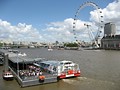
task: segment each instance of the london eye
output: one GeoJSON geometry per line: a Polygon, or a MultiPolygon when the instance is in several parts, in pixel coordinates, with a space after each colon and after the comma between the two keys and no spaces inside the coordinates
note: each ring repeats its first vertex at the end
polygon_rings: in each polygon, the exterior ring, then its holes
{"type": "Polygon", "coordinates": [[[75,41],[79,43],[80,37],[79,39],[80,33],[79,34],[80,30],[78,29],[81,29],[77,27],[81,25],[79,22],[80,20],[80,13],[81,15],[82,11],[80,11],[86,7],[90,7],[89,6],[94,8],[92,9],[96,9],[94,10],[96,14],[95,16],[97,19],[98,20],[93,20],[82,23],[82,26],[84,26],[84,30],[83,31],[87,30],[86,31],[88,32],[88,36],[91,41],[93,42],[96,47],[99,47],[99,42],[98,41],[101,36],[102,36],[103,22],[103,18],[102,11],[98,6],[98,5],[93,2],[85,2],[84,4],[80,5],[80,6],[77,10],[74,17],[73,26],[73,36],[75,40],[75,41]]]}

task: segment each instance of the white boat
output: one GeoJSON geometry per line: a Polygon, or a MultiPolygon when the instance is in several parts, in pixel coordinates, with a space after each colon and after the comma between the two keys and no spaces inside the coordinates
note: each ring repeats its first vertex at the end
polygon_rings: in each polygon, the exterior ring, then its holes
{"type": "Polygon", "coordinates": [[[53,51],[52,46],[50,44],[48,47],[48,51],[53,51]]]}
{"type": "Polygon", "coordinates": [[[76,77],[80,76],[80,70],[79,65],[71,61],[63,60],[64,61],[60,61],[60,66],[58,66],[58,77],[61,79],[71,77],[76,77]]]}
{"type": "Polygon", "coordinates": [[[8,63],[8,54],[4,56],[5,64],[4,66],[5,70],[4,68],[2,76],[4,80],[13,80],[14,78],[13,73],[9,70],[8,63]]]}
{"type": "Polygon", "coordinates": [[[18,53],[18,56],[27,56],[27,54],[25,53],[20,53],[22,52],[18,53]]]}
{"type": "Polygon", "coordinates": [[[49,48],[48,51],[52,51],[54,50],[49,48]]]}
{"type": "Polygon", "coordinates": [[[5,71],[4,73],[3,71],[3,79],[8,81],[9,80],[13,80],[14,78],[13,74],[9,71],[5,71]]]}
{"type": "Polygon", "coordinates": [[[20,52],[19,50],[15,50],[9,49],[8,52],[14,53],[19,55],[17,56],[27,56],[27,54],[25,53],[20,52]]]}
{"type": "Polygon", "coordinates": [[[44,69],[44,71],[55,74],[57,75],[58,79],[62,79],[70,77],[76,77],[80,76],[80,72],[79,65],[75,63],[74,63],[71,61],[64,60],[62,61],[46,60],[47,61],[43,60],[45,61],[38,62],[33,64],[38,66],[43,69],[44,69]]]}

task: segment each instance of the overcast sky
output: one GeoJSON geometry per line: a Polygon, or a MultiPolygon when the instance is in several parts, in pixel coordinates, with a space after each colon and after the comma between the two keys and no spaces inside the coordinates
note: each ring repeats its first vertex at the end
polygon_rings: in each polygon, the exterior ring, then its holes
{"type": "MultiPolygon", "coordinates": [[[[48,42],[53,42],[57,41],[62,42],[74,41],[73,30],[73,26],[74,18],[75,14],[79,8],[85,1],[86,0],[58,0],[60,1],[54,0],[0,0],[0,40],[4,40],[4,39],[8,40],[19,41],[29,41],[48,42]]],[[[88,36],[88,31],[84,25],[84,23],[91,24],[91,26],[93,33],[97,32],[97,28],[96,23],[100,22],[95,8],[90,6],[85,6],[87,7],[82,8],[79,13],[78,15],[79,17],[77,21],[76,32],[78,36],[77,36],[79,40],[85,40],[90,39],[89,34],[88,36]]],[[[104,23],[112,22],[116,24],[117,28],[117,34],[120,34],[120,0],[90,0],[93,2],[97,4],[101,9],[104,23]]]]}

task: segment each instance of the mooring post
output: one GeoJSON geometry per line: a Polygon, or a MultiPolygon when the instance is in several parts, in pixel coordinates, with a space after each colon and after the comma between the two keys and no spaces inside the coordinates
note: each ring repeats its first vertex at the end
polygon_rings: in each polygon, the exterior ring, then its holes
{"type": "Polygon", "coordinates": [[[4,55],[4,59],[5,65],[4,63],[5,69],[5,71],[8,71],[9,70],[8,63],[8,54],[6,54],[4,55]]]}

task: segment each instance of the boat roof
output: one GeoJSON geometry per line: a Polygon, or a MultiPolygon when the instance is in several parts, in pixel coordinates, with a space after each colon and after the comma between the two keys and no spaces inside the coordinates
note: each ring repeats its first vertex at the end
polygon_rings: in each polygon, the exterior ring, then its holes
{"type": "Polygon", "coordinates": [[[19,63],[17,62],[21,63],[19,62],[25,62],[32,61],[30,58],[26,57],[19,57],[15,56],[17,57],[9,57],[9,61],[10,60],[14,63],[19,63]]]}
{"type": "Polygon", "coordinates": [[[64,63],[69,63],[67,62],[72,63],[74,63],[72,61],[65,60],[61,61],[60,62],[64,63]]]}
{"type": "Polygon", "coordinates": [[[13,73],[9,71],[5,71],[4,74],[11,74],[13,73]]]}
{"type": "Polygon", "coordinates": [[[42,63],[50,65],[52,65],[56,66],[60,64],[60,61],[54,60],[44,60],[38,63],[38,64],[42,63]]]}
{"type": "Polygon", "coordinates": [[[14,63],[24,63],[22,62],[27,63],[33,63],[39,61],[43,60],[42,59],[42,58],[37,59],[28,57],[26,56],[22,56],[24,57],[9,57],[9,61],[10,60],[14,63]]]}
{"type": "Polygon", "coordinates": [[[56,66],[60,65],[64,65],[67,64],[65,65],[70,64],[75,64],[71,61],[63,60],[64,61],[51,60],[43,60],[43,61],[36,63],[39,65],[43,63],[44,64],[56,66]]]}

